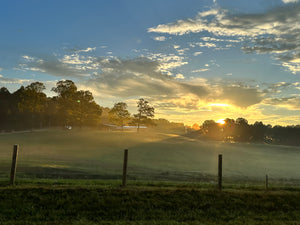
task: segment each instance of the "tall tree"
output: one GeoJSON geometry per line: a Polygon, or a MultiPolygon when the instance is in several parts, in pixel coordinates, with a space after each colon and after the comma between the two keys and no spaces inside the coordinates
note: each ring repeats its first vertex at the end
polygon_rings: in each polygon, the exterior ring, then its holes
{"type": "Polygon", "coordinates": [[[8,129],[11,112],[10,102],[11,95],[7,88],[3,87],[1,88],[0,89],[0,130],[4,130],[8,129]]]}
{"type": "Polygon", "coordinates": [[[122,131],[125,124],[130,118],[130,114],[128,110],[127,109],[127,104],[123,102],[121,102],[114,104],[114,107],[109,111],[110,121],[122,127],[122,131]]]}
{"type": "Polygon", "coordinates": [[[154,107],[152,107],[150,106],[148,101],[147,101],[142,98],[138,100],[137,105],[138,110],[137,108],[138,113],[134,115],[138,128],[137,127],[137,132],[139,132],[141,122],[142,123],[149,123],[149,119],[154,117],[154,107]]]}
{"type": "Polygon", "coordinates": [[[202,129],[201,129],[204,135],[208,138],[216,140],[221,140],[222,138],[222,127],[221,129],[220,124],[217,123],[213,120],[205,120],[202,125],[202,129]]]}
{"type": "Polygon", "coordinates": [[[235,133],[234,131],[235,140],[241,142],[245,142],[249,141],[251,135],[250,126],[247,120],[243,118],[237,118],[235,122],[235,133]]]}
{"type": "Polygon", "coordinates": [[[70,80],[63,80],[58,82],[56,87],[51,90],[58,94],[57,98],[58,106],[58,111],[61,116],[61,123],[67,126],[72,125],[79,125],[80,127],[83,125],[97,125],[100,120],[100,118],[102,111],[101,107],[95,103],[92,93],[89,91],[82,91],[84,90],[77,91],[77,88],[74,82],[70,80]]]}
{"type": "Polygon", "coordinates": [[[37,121],[41,127],[42,125],[42,114],[45,110],[46,102],[46,94],[42,93],[45,88],[44,84],[40,82],[35,82],[25,87],[24,91],[20,94],[20,100],[18,103],[18,107],[19,111],[27,114],[30,119],[31,117],[31,128],[32,128],[36,125],[37,121]]]}
{"type": "Polygon", "coordinates": [[[235,141],[234,140],[234,136],[235,124],[235,120],[233,119],[227,118],[223,121],[225,122],[223,126],[223,140],[227,142],[235,141]]]}
{"type": "Polygon", "coordinates": [[[81,90],[76,92],[75,96],[76,100],[77,103],[73,109],[73,113],[76,120],[76,123],[78,123],[80,127],[85,124],[86,125],[96,125],[100,120],[100,118],[102,111],[101,107],[95,103],[92,93],[89,91],[85,91],[81,90]]]}
{"type": "Polygon", "coordinates": [[[57,81],[56,87],[52,88],[52,92],[53,91],[58,94],[57,100],[58,106],[58,113],[60,116],[59,121],[60,119],[60,123],[64,124],[66,126],[72,125],[75,121],[74,108],[77,103],[76,95],[77,89],[77,87],[73,81],[69,80],[63,80],[58,82],[57,81]]]}

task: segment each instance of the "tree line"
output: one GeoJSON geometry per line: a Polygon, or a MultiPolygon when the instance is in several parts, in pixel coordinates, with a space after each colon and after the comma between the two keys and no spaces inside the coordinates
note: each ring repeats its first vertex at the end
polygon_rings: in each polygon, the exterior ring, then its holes
{"type": "MultiPolygon", "coordinates": [[[[189,133],[190,136],[196,136],[201,139],[215,140],[219,141],[230,142],[237,142],[260,143],[267,143],[287,145],[291,145],[300,146],[300,125],[285,126],[274,125],[276,126],[266,125],[262,123],[264,122],[257,121],[253,124],[249,124],[245,118],[237,118],[236,120],[228,118],[221,123],[218,123],[213,120],[206,120],[196,131],[191,129],[189,133]]],[[[193,127],[197,127],[196,123],[193,127]]]]}
{"type": "MultiPolygon", "coordinates": [[[[137,131],[143,125],[172,130],[182,131],[186,128],[183,123],[174,123],[164,119],[153,119],[155,109],[151,106],[149,102],[142,98],[137,100],[137,113],[131,115],[127,108],[127,104],[123,102],[115,103],[112,108],[102,107],[96,103],[92,94],[90,91],[79,90],[73,81],[69,80],[63,80],[58,82],[52,90],[57,96],[49,97],[44,93],[45,85],[40,82],[35,82],[25,87],[23,86],[11,94],[6,87],[0,88],[0,131],[24,130],[36,128],[59,127],[95,127],[102,128],[109,124],[113,124],[118,127],[122,128],[126,125],[132,125],[137,126],[137,131]]],[[[202,139],[216,140],[227,142],[246,142],[269,143],[291,145],[296,145],[300,146],[300,125],[292,126],[277,126],[266,125],[258,121],[253,124],[249,124],[247,120],[243,118],[235,119],[237,120],[226,118],[223,124],[215,122],[214,120],[205,120],[201,126],[194,125],[192,129],[187,129],[189,136],[196,136],[202,139]]]]}
{"type": "Polygon", "coordinates": [[[154,116],[154,107],[150,106],[149,102],[142,98],[137,101],[137,113],[131,116],[127,108],[127,104],[123,102],[116,103],[112,109],[102,107],[96,103],[92,94],[90,91],[79,90],[73,81],[69,80],[61,80],[51,89],[57,95],[53,97],[47,97],[44,91],[46,86],[40,82],[35,82],[25,87],[23,86],[11,94],[6,87],[0,88],[0,131],[22,130],[29,129],[61,126],[66,127],[80,127],[84,126],[93,127],[99,127],[104,126],[105,122],[112,123],[118,126],[130,125],[135,124],[139,129],[140,125],[151,124],[154,116]],[[106,111],[106,117],[101,114],[106,111]]]}

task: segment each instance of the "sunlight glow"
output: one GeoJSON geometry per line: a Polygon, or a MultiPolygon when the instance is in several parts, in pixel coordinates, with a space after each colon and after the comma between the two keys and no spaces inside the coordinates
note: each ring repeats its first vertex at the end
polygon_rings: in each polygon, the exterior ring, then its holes
{"type": "Polygon", "coordinates": [[[211,106],[215,106],[224,107],[228,107],[229,105],[228,104],[218,103],[213,103],[209,105],[211,106]]]}
{"type": "Polygon", "coordinates": [[[220,120],[217,121],[215,122],[221,125],[224,125],[226,123],[225,120],[226,119],[218,119],[220,120]]]}

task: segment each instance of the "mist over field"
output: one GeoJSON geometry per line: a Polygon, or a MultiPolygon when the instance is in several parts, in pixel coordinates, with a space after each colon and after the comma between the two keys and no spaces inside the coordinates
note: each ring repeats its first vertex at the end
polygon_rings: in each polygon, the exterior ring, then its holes
{"type": "Polygon", "coordinates": [[[218,154],[223,154],[223,172],[224,178],[247,181],[248,180],[263,180],[266,174],[272,179],[287,182],[300,180],[300,147],[260,144],[234,143],[226,143],[210,141],[205,141],[189,138],[182,134],[161,132],[157,130],[144,130],[139,133],[132,131],[105,131],[93,129],[80,128],[71,130],[56,129],[40,130],[30,132],[6,133],[0,134],[0,178],[9,177],[13,144],[19,144],[20,148],[18,160],[17,178],[72,178],[119,179],[122,174],[124,148],[129,150],[128,173],[128,179],[146,180],[203,181],[214,182],[217,172],[217,164],[218,154]]]}

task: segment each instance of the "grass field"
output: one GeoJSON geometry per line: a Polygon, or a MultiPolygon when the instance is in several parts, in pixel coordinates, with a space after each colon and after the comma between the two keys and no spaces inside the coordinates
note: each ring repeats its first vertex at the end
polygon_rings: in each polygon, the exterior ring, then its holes
{"type": "Polygon", "coordinates": [[[182,225],[251,224],[300,225],[300,164],[300,149],[296,147],[264,145],[260,144],[228,144],[217,142],[205,142],[188,138],[179,134],[149,131],[140,133],[130,132],[107,132],[96,130],[71,130],[54,129],[29,132],[0,134],[0,225],[15,224],[49,224],[120,225],[182,225]],[[15,187],[8,184],[13,144],[20,144],[16,183],[15,187]],[[123,158],[123,151],[125,147],[129,149],[128,186],[120,189],[123,158]],[[216,190],[217,159],[219,153],[223,154],[224,191],[220,192],[216,190]],[[269,191],[264,190],[264,179],[266,173],[271,178],[269,191]]]}
{"type": "Polygon", "coordinates": [[[299,185],[300,175],[300,147],[268,145],[264,144],[250,144],[211,142],[206,142],[188,138],[183,135],[150,131],[145,131],[140,133],[132,132],[109,132],[97,130],[83,129],[66,130],[60,129],[51,129],[30,132],[10,133],[0,134],[0,177],[4,179],[9,176],[13,144],[19,144],[20,148],[17,173],[17,179],[26,178],[62,178],[119,179],[122,173],[123,149],[129,149],[128,178],[134,180],[152,180],[197,181],[214,182],[217,172],[217,160],[218,154],[223,154],[223,173],[225,181],[230,181],[246,183],[257,182],[263,182],[267,173],[272,183],[281,183],[285,185],[299,185]]]}
{"type": "Polygon", "coordinates": [[[0,186],[0,225],[17,224],[55,224],[59,225],[66,224],[77,224],[90,225],[94,224],[131,225],[157,224],[162,225],[204,225],[237,224],[242,225],[246,224],[277,225],[300,225],[300,192],[296,190],[272,190],[268,191],[260,190],[248,190],[230,189],[220,192],[202,185],[181,184],[168,182],[152,183],[140,183],[130,182],[126,188],[120,188],[118,182],[77,180],[61,180],[57,182],[46,180],[42,181],[23,182],[14,187],[0,186]]]}

